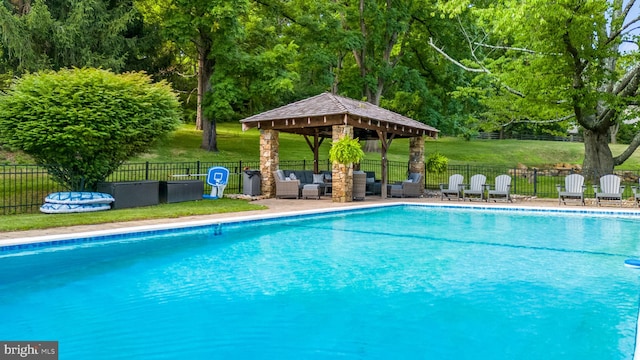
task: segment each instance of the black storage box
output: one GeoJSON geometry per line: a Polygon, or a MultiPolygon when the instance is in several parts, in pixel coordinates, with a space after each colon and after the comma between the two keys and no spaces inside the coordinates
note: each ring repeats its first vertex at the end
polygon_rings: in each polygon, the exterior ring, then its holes
{"type": "Polygon", "coordinates": [[[157,205],[159,202],[159,181],[149,181],[108,182],[98,183],[97,190],[99,192],[111,194],[115,200],[112,204],[112,209],[119,209],[146,206],[157,205]]]}
{"type": "Polygon", "coordinates": [[[171,203],[188,201],[201,200],[204,193],[204,182],[200,180],[177,180],[175,181],[161,181],[159,191],[159,200],[163,203],[171,203]]]}

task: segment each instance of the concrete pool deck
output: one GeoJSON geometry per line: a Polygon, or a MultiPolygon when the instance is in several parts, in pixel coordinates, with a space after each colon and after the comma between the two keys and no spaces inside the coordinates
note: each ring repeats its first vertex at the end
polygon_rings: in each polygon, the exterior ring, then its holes
{"type": "Polygon", "coordinates": [[[378,196],[369,196],[363,201],[356,201],[348,203],[333,203],[330,197],[323,197],[319,200],[287,199],[272,199],[254,200],[255,204],[264,205],[268,209],[228,213],[147,220],[64,227],[56,227],[38,230],[7,232],[0,232],[0,246],[18,242],[31,242],[36,239],[67,237],[77,237],[81,234],[105,233],[132,228],[149,227],[185,223],[202,222],[240,218],[268,216],[320,210],[367,206],[398,203],[413,203],[462,205],[512,207],[524,208],[529,207],[584,210],[629,211],[640,211],[632,201],[626,201],[622,208],[612,205],[595,208],[592,199],[587,199],[587,206],[581,206],[576,203],[559,206],[557,199],[541,199],[525,197],[514,199],[514,203],[496,202],[465,202],[454,200],[446,200],[441,201],[439,197],[413,198],[391,198],[383,199],[378,196]]]}

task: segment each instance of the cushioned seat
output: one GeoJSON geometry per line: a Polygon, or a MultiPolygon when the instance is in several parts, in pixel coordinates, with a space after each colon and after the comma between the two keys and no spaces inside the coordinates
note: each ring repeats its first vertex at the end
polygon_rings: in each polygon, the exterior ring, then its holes
{"type": "Polygon", "coordinates": [[[366,171],[366,194],[369,195],[380,195],[381,193],[381,185],[382,185],[380,180],[376,180],[375,176],[375,172],[370,171],[366,171]]]}
{"type": "Polygon", "coordinates": [[[320,199],[320,193],[321,189],[319,185],[317,184],[307,184],[303,186],[302,193],[302,197],[305,199],[309,198],[313,198],[320,199]]]}
{"type": "Polygon", "coordinates": [[[276,189],[276,198],[299,198],[299,180],[291,180],[291,178],[285,176],[282,170],[278,170],[273,172],[276,189]]]}
{"type": "Polygon", "coordinates": [[[418,173],[411,173],[407,180],[388,186],[388,197],[420,197],[423,195],[424,189],[422,174],[418,173]]]}

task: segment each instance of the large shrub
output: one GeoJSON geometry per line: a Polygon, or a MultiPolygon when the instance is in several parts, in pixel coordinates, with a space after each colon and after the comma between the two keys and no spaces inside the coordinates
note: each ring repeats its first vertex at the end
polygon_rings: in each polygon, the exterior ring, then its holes
{"type": "Polygon", "coordinates": [[[173,130],[179,123],[179,101],[167,83],[153,83],[150,77],[143,73],[115,74],[109,71],[90,68],[74,68],[53,72],[49,71],[25,75],[14,83],[6,95],[0,97],[0,142],[23,151],[32,156],[38,163],[46,168],[53,179],[71,190],[95,189],[97,183],[105,179],[131,156],[146,151],[157,138],[173,130]]]}

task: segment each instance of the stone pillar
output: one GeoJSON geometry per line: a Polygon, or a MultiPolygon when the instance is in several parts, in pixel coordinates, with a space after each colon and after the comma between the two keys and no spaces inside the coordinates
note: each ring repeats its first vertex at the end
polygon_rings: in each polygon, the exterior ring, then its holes
{"type": "MultiPolygon", "coordinates": [[[[332,201],[341,203],[353,201],[353,164],[346,165],[337,163],[332,163],[332,201]]],[[[353,138],[353,127],[348,125],[334,125],[332,128],[332,140],[335,142],[344,137],[353,138]]]]}
{"type": "Polygon", "coordinates": [[[270,197],[275,197],[276,191],[273,172],[279,169],[279,131],[275,130],[260,130],[260,170],[262,179],[261,186],[262,195],[270,197]]]}
{"type": "Polygon", "coordinates": [[[425,178],[425,156],[424,158],[425,144],[424,137],[422,136],[410,138],[409,161],[409,173],[421,173],[424,180],[425,178]]]}

